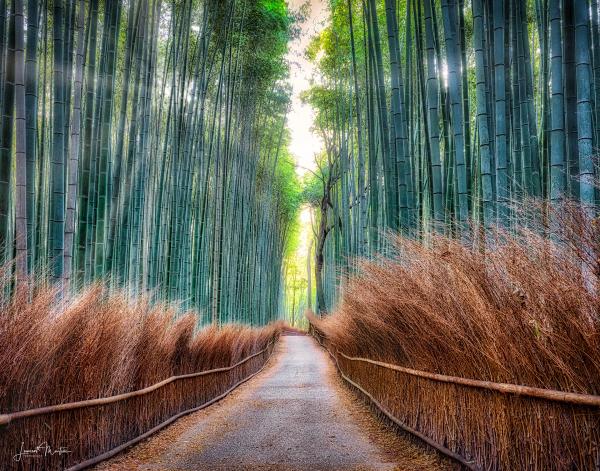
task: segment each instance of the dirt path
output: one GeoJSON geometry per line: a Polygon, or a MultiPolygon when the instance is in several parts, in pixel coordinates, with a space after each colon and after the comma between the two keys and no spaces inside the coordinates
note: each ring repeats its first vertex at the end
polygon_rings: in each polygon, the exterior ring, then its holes
{"type": "Polygon", "coordinates": [[[387,429],[341,384],[328,357],[311,338],[303,336],[285,336],[279,343],[270,365],[259,375],[241,387],[220,403],[183,419],[151,439],[97,468],[104,470],[383,470],[427,470],[448,469],[448,464],[441,461],[438,456],[387,429]]]}

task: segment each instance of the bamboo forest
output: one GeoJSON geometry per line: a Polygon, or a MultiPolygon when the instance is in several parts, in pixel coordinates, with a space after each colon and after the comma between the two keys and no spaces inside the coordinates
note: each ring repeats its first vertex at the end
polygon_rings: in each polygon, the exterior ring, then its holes
{"type": "Polygon", "coordinates": [[[599,470],[600,464],[600,8],[599,0],[0,0],[0,469],[31,470],[253,469],[294,470],[599,470]]]}

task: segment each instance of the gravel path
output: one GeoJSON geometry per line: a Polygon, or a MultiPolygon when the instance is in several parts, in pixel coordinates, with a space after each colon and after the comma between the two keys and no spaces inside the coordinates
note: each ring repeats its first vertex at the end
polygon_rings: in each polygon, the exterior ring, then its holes
{"type": "Polygon", "coordinates": [[[269,365],[263,372],[216,405],[182,419],[164,431],[126,453],[100,466],[98,470],[377,470],[425,470],[452,469],[437,456],[381,425],[369,412],[340,382],[328,357],[311,338],[303,336],[283,336],[269,365]]]}

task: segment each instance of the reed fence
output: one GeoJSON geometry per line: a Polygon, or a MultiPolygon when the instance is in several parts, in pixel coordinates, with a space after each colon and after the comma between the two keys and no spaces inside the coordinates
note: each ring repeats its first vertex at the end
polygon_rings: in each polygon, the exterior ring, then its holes
{"type": "Polygon", "coordinates": [[[264,366],[272,353],[275,341],[271,341],[264,349],[251,355],[231,366],[171,377],[146,388],[109,397],[62,404],[4,414],[0,414],[0,469],[29,470],[33,471],[42,470],[67,469],[71,471],[83,469],[113,456],[124,449],[142,440],[186,414],[202,409],[221,399],[238,386],[258,373],[264,366]],[[23,450],[30,450],[38,448],[38,454],[20,455],[23,450]]]}
{"type": "Polygon", "coordinates": [[[539,471],[585,470],[600,471],[600,396],[581,394],[510,384],[454,377],[416,370],[369,359],[349,356],[337,351],[328,341],[326,335],[311,324],[310,332],[331,355],[343,379],[366,398],[376,410],[405,431],[419,438],[468,469],[479,470],[530,470],[539,471]]]}

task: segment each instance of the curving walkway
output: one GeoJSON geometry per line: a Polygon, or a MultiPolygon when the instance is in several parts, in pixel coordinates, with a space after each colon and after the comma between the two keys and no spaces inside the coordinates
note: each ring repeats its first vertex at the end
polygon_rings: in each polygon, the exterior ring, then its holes
{"type": "Polygon", "coordinates": [[[391,470],[395,469],[406,470],[448,469],[437,456],[388,430],[374,419],[366,407],[357,401],[341,384],[328,357],[311,338],[304,336],[284,336],[279,343],[274,356],[265,371],[237,390],[219,404],[180,420],[176,424],[125,454],[97,468],[120,470],[391,470]]]}

